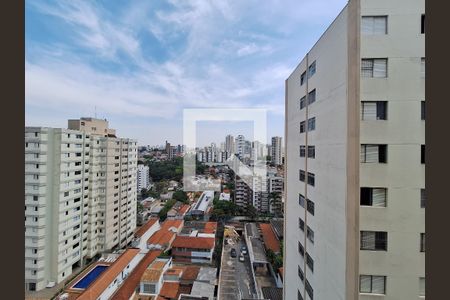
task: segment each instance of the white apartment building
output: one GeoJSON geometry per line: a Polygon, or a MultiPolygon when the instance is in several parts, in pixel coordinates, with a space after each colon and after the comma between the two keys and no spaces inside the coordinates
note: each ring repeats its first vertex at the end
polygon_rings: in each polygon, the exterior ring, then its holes
{"type": "Polygon", "coordinates": [[[149,187],[150,183],[149,167],[145,165],[141,164],[140,163],[137,167],[137,191],[139,194],[141,190],[145,188],[146,189],[149,187]]]}
{"type": "Polygon", "coordinates": [[[277,136],[271,138],[271,154],[272,162],[276,165],[282,165],[282,138],[277,136]]]}
{"type": "Polygon", "coordinates": [[[83,118],[79,120],[69,120],[69,129],[38,127],[25,127],[25,290],[41,290],[51,283],[58,283],[66,279],[74,270],[99,253],[117,247],[123,247],[131,241],[136,224],[136,184],[137,150],[136,141],[123,138],[116,138],[114,130],[109,129],[106,120],[83,118]]]}
{"type": "Polygon", "coordinates": [[[246,143],[245,137],[243,135],[239,135],[236,137],[235,144],[236,150],[236,154],[241,158],[243,157],[245,153],[246,143]]]}
{"type": "Polygon", "coordinates": [[[236,152],[235,145],[235,140],[233,136],[231,135],[227,135],[225,139],[225,152],[231,153],[235,153],[236,152]]]}
{"type": "Polygon", "coordinates": [[[342,300],[403,299],[424,299],[425,295],[425,123],[424,119],[425,101],[425,71],[424,0],[351,0],[303,59],[286,81],[285,208],[284,299],[338,299],[342,300]]]}

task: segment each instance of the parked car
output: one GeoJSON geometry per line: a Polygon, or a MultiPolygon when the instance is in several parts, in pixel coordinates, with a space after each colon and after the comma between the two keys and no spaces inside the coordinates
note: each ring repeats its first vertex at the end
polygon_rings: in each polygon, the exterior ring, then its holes
{"type": "Polygon", "coordinates": [[[242,262],[246,261],[245,260],[243,255],[241,254],[239,257],[239,261],[242,262]]]}
{"type": "Polygon", "coordinates": [[[247,254],[247,250],[246,246],[242,246],[241,248],[241,252],[244,256],[245,255],[247,254]]]}
{"type": "Polygon", "coordinates": [[[231,257],[235,258],[237,255],[235,248],[232,248],[230,252],[231,257]]]}

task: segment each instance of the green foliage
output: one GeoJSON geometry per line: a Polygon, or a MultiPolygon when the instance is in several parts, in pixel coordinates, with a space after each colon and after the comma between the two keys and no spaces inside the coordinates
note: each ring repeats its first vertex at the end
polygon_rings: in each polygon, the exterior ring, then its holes
{"type": "Polygon", "coordinates": [[[173,199],[174,199],[181,202],[186,204],[190,202],[189,201],[187,194],[182,190],[176,190],[173,195],[173,199]]]}
{"type": "Polygon", "coordinates": [[[246,211],[246,216],[250,217],[253,221],[258,215],[258,212],[256,208],[252,205],[250,204],[249,203],[246,207],[245,213],[246,211]]]}
{"type": "Polygon", "coordinates": [[[142,206],[141,202],[137,202],[137,213],[141,213],[144,209],[143,204],[142,206]]]}
{"type": "Polygon", "coordinates": [[[163,161],[147,161],[146,163],[149,167],[149,171],[150,175],[154,182],[158,182],[164,180],[173,180],[180,181],[182,177],[183,158],[179,157],[176,157],[171,160],[163,161]]]}
{"type": "Polygon", "coordinates": [[[213,209],[211,213],[211,219],[216,220],[224,219],[229,218],[233,216],[235,216],[238,211],[238,208],[236,204],[230,201],[227,201],[215,199],[213,201],[213,209]]]}
{"type": "Polygon", "coordinates": [[[164,206],[159,213],[159,217],[161,222],[165,220],[167,218],[167,214],[168,212],[173,206],[176,202],[176,200],[175,199],[171,199],[167,201],[164,206]]]}

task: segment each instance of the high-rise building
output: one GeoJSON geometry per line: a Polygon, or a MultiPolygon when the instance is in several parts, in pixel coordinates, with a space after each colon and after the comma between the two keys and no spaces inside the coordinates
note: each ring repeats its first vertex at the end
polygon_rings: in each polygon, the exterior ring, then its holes
{"type": "Polygon", "coordinates": [[[271,138],[271,155],[272,161],[274,165],[281,165],[282,163],[282,138],[277,136],[271,138]]]}
{"type": "Polygon", "coordinates": [[[235,144],[236,149],[236,153],[240,158],[244,158],[243,157],[245,153],[246,147],[246,141],[244,136],[243,135],[239,135],[236,137],[235,144]]]}
{"type": "Polygon", "coordinates": [[[73,271],[103,251],[124,246],[132,240],[136,222],[136,188],[137,144],[135,140],[115,137],[115,131],[109,128],[106,120],[83,118],[79,120],[69,120],[69,129],[38,127],[25,127],[25,290],[40,290],[52,283],[58,283],[68,278],[73,271]]]}
{"type": "Polygon", "coordinates": [[[233,136],[231,135],[227,135],[225,139],[225,151],[231,154],[236,152],[235,145],[235,140],[233,136]]]}
{"type": "Polygon", "coordinates": [[[142,189],[146,189],[149,187],[150,183],[149,167],[143,164],[139,164],[137,167],[137,192],[140,193],[142,189]]]}
{"type": "Polygon", "coordinates": [[[400,299],[423,299],[425,292],[425,125],[424,117],[425,103],[425,71],[424,0],[351,0],[286,80],[286,161],[285,227],[284,299],[343,299],[347,300],[383,298],[387,300],[400,299]]]}

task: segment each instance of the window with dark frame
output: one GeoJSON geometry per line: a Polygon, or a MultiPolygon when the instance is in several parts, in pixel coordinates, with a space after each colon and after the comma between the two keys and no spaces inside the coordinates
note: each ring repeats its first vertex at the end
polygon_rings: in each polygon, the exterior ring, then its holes
{"type": "Polygon", "coordinates": [[[387,78],[387,62],[388,64],[387,58],[363,58],[361,61],[361,77],[366,78],[387,78]]]}
{"type": "Polygon", "coordinates": [[[305,131],[305,129],[306,121],[301,121],[300,124],[300,133],[304,133],[305,131]]]}
{"type": "Polygon", "coordinates": [[[315,186],[315,174],[311,173],[308,172],[308,179],[307,177],[308,182],[307,183],[312,186],[315,186]]]}
{"type": "Polygon", "coordinates": [[[315,146],[308,146],[308,158],[315,158],[315,146]]]}
{"type": "Polygon", "coordinates": [[[300,148],[300,157],[305,157],[306,153],[306,147],[303,145],[301,145],[300,148]]]}
{"type": "Polygon", "coordinates": [[[309,105],[315,102],[316,100],[316,89],[312,90],[312,91],[308,93],[308,105],[309,105]]]}
{"type": "Polygon", "coordinates": [[[314,272],[314,261],[311,256],[307,253],[306,254],[306,262],[308,267],[310,268],[311,272],[314,272]]]}
{"type": "Polygon", "coordinates": [[[299,240],[298,245],[298,251],[302,256],[303,258],[304,256],[305,251],[303,246],[300,242],[299,240]]]}
{"type": "Polygon", "coordinates": [[[360,205],[363,206],[384,207],[386,207],[387,192],[386,188],[361,187],[360,190],[360,205]]]}
{"type": "Polygon", "coordinates": [[[305,287],[306,291],[308,294],[311,300],[313,300],[313,289],[308,280],[306,278],[305,283],[305,287]]]}
{"type": "Polygon", "coordinates": [[[421,145],[421,164],[425,164],[425,145],[421,145]]]}
{"type": "Polygon", "coordinates": [[[305,96],[301,98],[300,101],[300,110],[302,110],[306,105],[306,96],[305,96]]]}
{"type": "Polygon", "coordinates": [[[308,225],[307,227],[307,238],[310,242],[314,244],[314,232],[308,225]]]}
{"type": "Polygon", "coordinates": [[[307,211],[312,215],[314,215],[315,211],[315,206],[314,202],[309,199],[307,199],[307,211]]]}
{"type": "Polygon", "coordinates": [[[299,205],[303,207],[305,207],[305,197],[303,195],[299,194],[299,205]]]}
{"type": "Polygon", "coordinates": [[[316,70],[316,61],[314,61],[308,68],[308,78],[310,78],[315,74],[316,70]]]}
{"type": "Polygon", "coordinates": [[[422,14],[421,17],[421,34],[425,34],[425,14],[422,14]]]}
{"type": "Polygon", "coordinates": [[[359,283],[360,288],[359,289],[360,293],[386,294],[386,276],[366,275],[360,275],[360,285],[359,283]]]}
{"type": "Polygon", "coordinates": [[[304,275],[303,271],[300,266],[299,264],[298,267],[298,275],[301,281],[303,282],[304,280],[304,275]]]}
{"type": "Polygon", "coordinates": [[[362,144],[361,147],[361,154],[360,152],[361,163],[387,163],[387,145],[366,144],[362,144]]]}
{"type": "Polygon", "coordinates": [[[314,116],[313,118],[308,119],[308,131],[312,131],[315,130],[315,125],[316,121],[314,116]]]}
{"type": "Polygon", "coordinates": [[[299,177],[300,181],[304,182],[306,177],[306,175],[305,171],[301,170],[299,172],[299,177]]]}
{"type": "Polygon", "coordinates": [[[387,232],[375,231],[361,231],[360,234],[360,250],[384,251],[387,251],[388,237],[388,236],[387,232]]]}
{"type": "Polygon", "coordinates": [[[361,106],[361,120],[387,120],[387,101],[362,101],[361,106]]]}
{"type": "Polygon", "coordinates": [[[306,71],[302,73],[300,77],[300,86],[301,86],[305,83],[306,71]]]}
{"type": "Polygon", "coordinates": [[[300,217],[299,220],[299,229],[301,229],[304,233],[305,223],[300,217]]]}
{"type": "Polygon", "coordinates": [[[420,233],[420,252],[425,252],[425,233],[420,233]]]}

